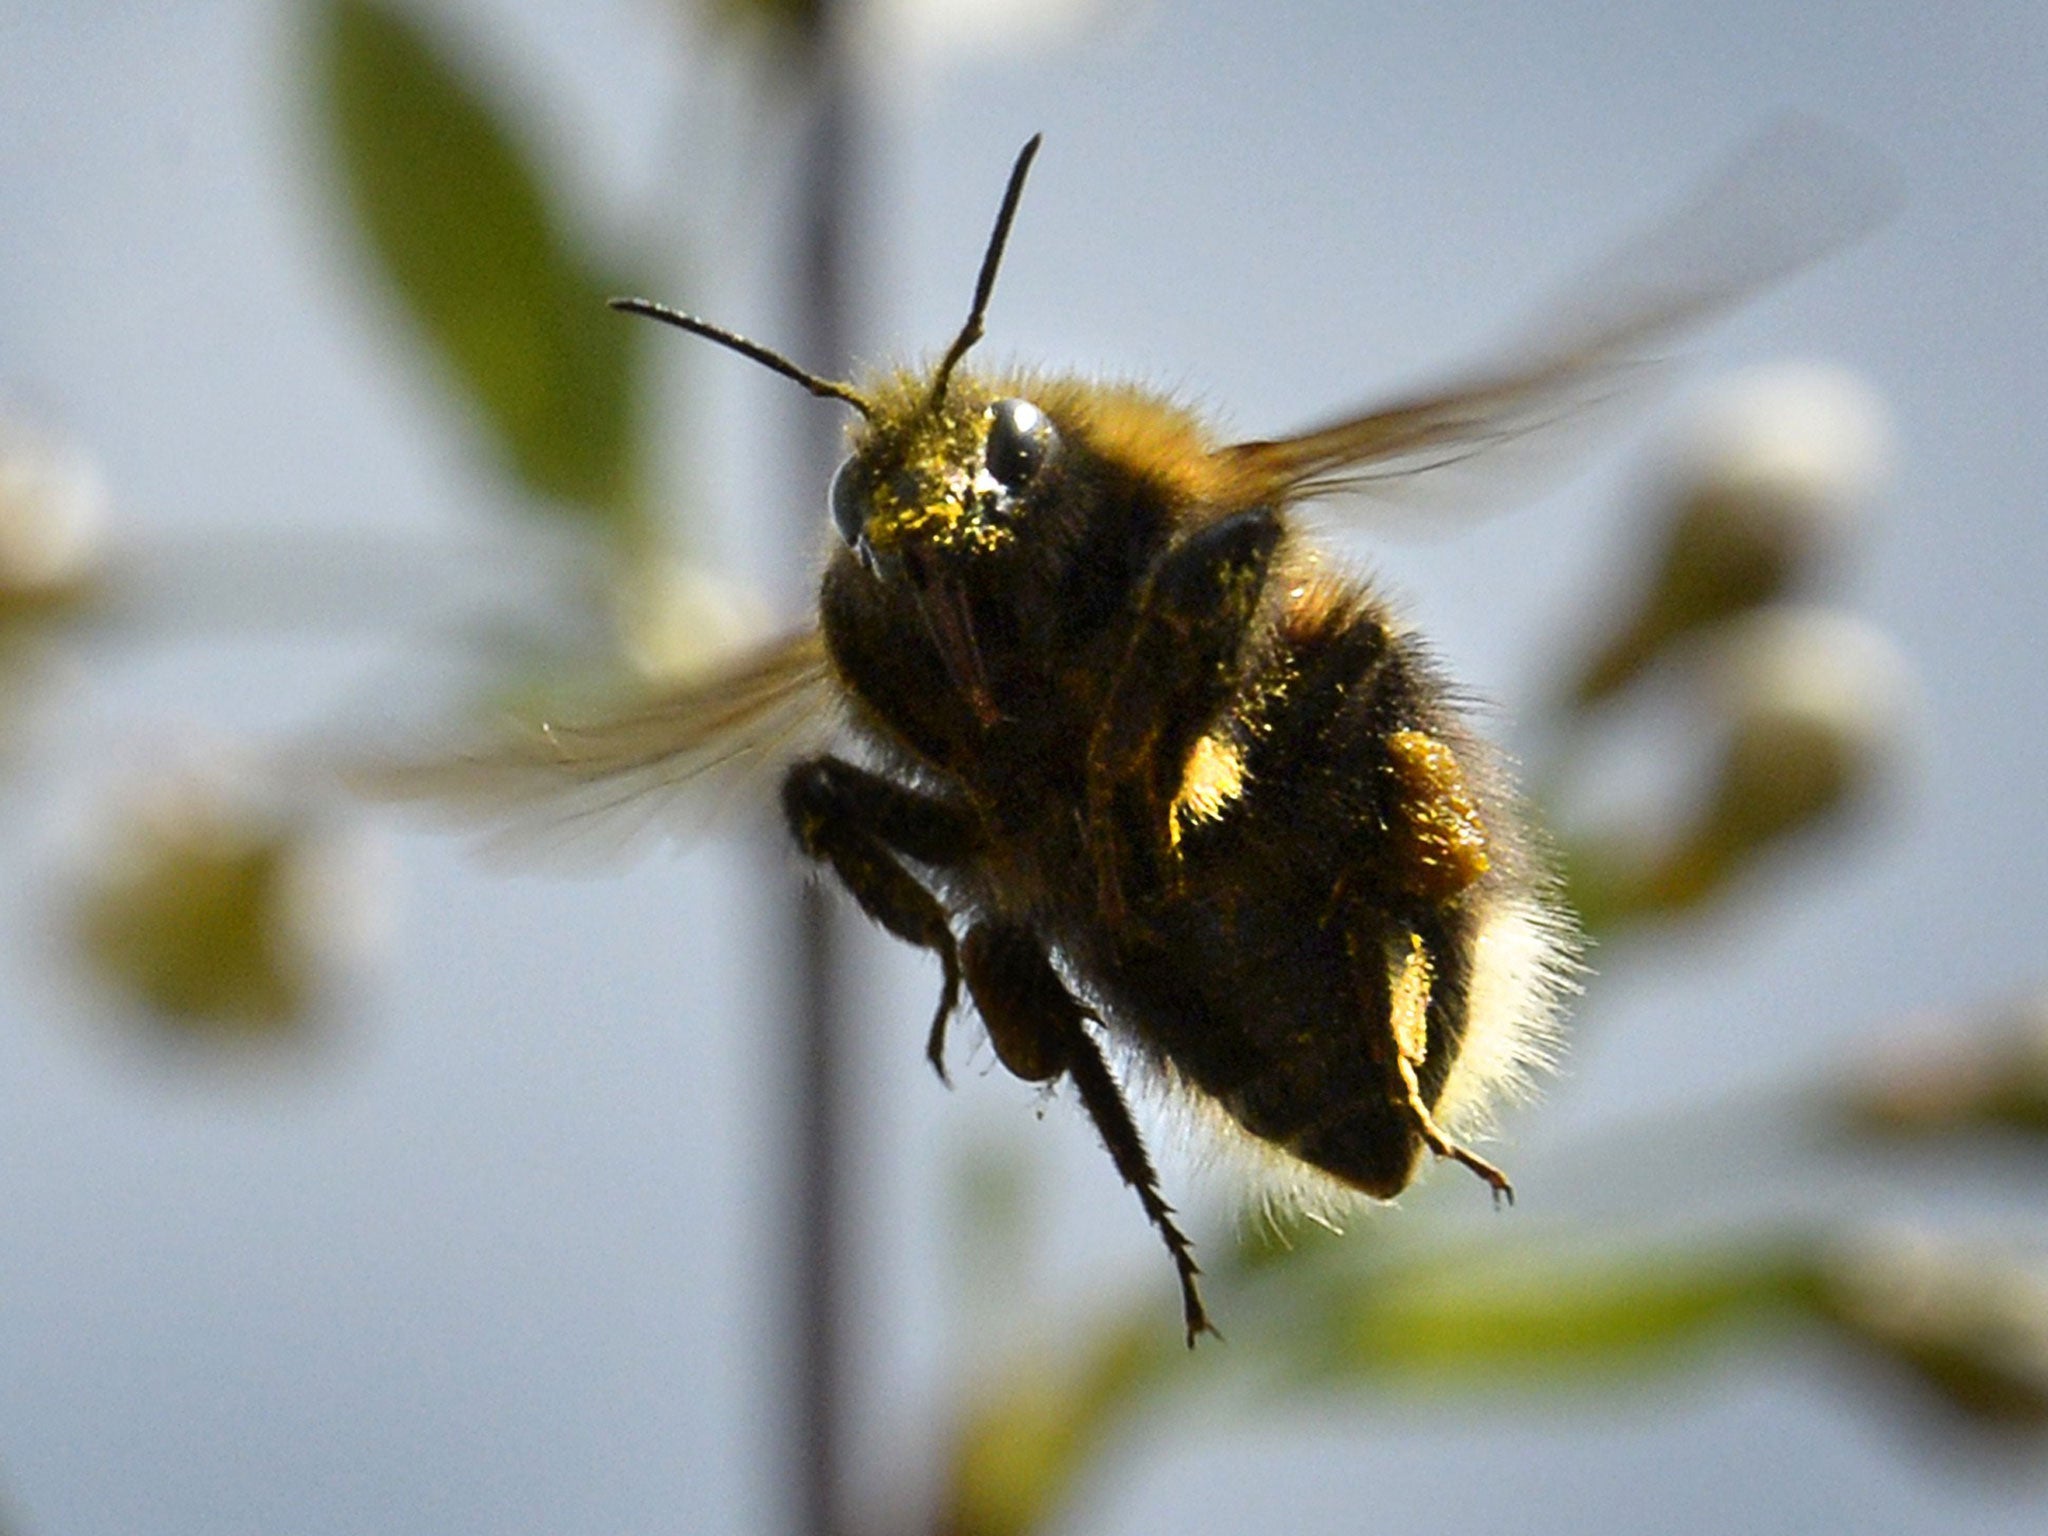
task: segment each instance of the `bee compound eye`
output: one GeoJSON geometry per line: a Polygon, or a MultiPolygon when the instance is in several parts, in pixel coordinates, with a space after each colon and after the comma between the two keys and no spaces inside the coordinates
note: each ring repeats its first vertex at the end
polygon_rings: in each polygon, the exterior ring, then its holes
{"type": "Polygon", "coordinates": [[[1016,397],[999,400],[989,407],[989,428],[984,458],[990,476],[1010,491],[1021,491],[1039,474],[1057,446],[1058,434],[1049,417],[1033,403],[1016,397]]]}
{"type": "Polygon", "coordinates": [[[858,547],[865,529],[869,508],[864,480],[853,459],[847,459],[836,471],[830,485],[828,497],[832,519],[841,536],[849,546],[858,547]]]}

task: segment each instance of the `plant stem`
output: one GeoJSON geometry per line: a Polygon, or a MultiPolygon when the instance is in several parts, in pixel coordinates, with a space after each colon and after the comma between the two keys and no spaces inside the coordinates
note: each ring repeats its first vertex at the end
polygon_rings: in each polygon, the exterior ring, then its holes
{"type": "MultiPolygon", "coordinates": [[[[795,1149],[793,1340],[799,1532],[804,1536],[845,1536],[851,1526],[845,1506],[845,1379],[848,1264],[842,1236],[852,1160],[847,1154],[845,1035],[835,976],[834,910],[823,884],[806,884],[793,922],[797,1083],[791,1144],[795,1149]]],[[[811,114],[803,161],[794,310],[796,354],[830,375],[843,370],[850,351],[849,210],[856,180],[853,85],[845,54],[846,7],[816,0],[804,61],[811,114]]],[[[807,427],[803,462],[816,467],[815,485],[826,485],[841,446],[839,413],[819,410],[802,414],[807,427]]],[[[793,548],[813,548],[816,524],[808,502],[793,548]]]]}

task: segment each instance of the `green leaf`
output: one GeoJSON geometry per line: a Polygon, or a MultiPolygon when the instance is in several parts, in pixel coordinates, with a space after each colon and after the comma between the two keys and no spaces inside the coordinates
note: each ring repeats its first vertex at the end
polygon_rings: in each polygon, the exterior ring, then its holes
{"type": "Polygon", "coordinates": [[[1055,1525],[1077,1482],[1142,1405],[1181,1382],[1207,1380],[1209,1373],[1191,1371],[1193,1359],[1175,1328],[1158,1326],[1157,1310],[1148,1307],[1080,1331],[1061,1355],[1024,1357],[969,1406],[956,1428],[936,1528],[952,1536],[1023,1536],[1055,1525]]]}
{"type": "Polygon", "coordinates": [[[823,10],[820,0],[701,0],[700,7],[716,25],[731,29],[765,33],[801,42],[814,39],[821,29],[823,10]]]}
{"type": "Polygon", "coordinates": [[[626,286],[602,276],[574,247],[536,171],[506,124],[504,107],[485,98],[420,27],[378,0],[325,0],[313,32],[312,68],[331,154],[367,245],[448,374],[466,393],[513,473],[539,497],[627,534],[637,515],[636,417],[644,392],[639,328],[606,311],[603,301],[626,286]]]}
{"type": "Polygon", "coordinates": [[[1301,1373],[1317,1379],[1383,1382],[1392,1379],[1435,1386],[1580,1381],[1666,1370],[1726,1337],[1790,1323],[1810,1312],[1817,1283],[1809,1245],[1790,1240],[1602,1253],[1571,1242],[1560,1250],[1436,1254],[1422,1260],[1376,1267],[1361,1283],[1324,1289],[1291,1322],[1301,1373]]]}

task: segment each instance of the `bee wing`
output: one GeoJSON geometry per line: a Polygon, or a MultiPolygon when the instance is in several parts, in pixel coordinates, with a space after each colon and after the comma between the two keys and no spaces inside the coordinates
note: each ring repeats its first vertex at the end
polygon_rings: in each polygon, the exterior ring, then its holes
{"type": "Polygon", "coordinates": [[[1402,500],[1435,500],[1441,495],[1485,503],[1499,489],[1529,493],[1621,405],[1642,402],[1659,376],[1655,352],[1677,335],[1871,230],[1897,201],[1891,167],[1866,145],[1810,122],[1794,120],[1751,141],[1677,209],[1577,276],[1501,353],[1503,361],[1476,369],[1445,387],[1390,402],[1293,437],[1237,444],[1218,451],[1222,465],[1253,498],[1278,499],[1356,492],[1402,500]]]}
{"type": "Polygon", "coordinates": [[[701,821],[737,792],[770,779],[775,769],[830,736],[840,722],[840,695],[818,630],[811,628],[759,646],[706,674],[606,714],[586,719],[507,719],[494,731],[445,753],[352,760],[342,772],[351,788],[375,798],[428,804],[462,821],[501,830],[491,841],[517,850],[604,857],[624,850],[637,834],[683,807],[689,821],[701,821]]]}

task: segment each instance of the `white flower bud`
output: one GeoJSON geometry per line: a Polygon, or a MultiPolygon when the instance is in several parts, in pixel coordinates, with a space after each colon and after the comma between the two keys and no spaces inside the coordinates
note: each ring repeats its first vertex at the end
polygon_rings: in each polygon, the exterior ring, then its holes
{"type": "Polygon", "coordinates": [[[321,823],[306,807],[283,803],[255,778],[188,765],[151,779],[123,795],[95,837],[100,851],[82,878],[76,914],[77,943],[95,975],[164,1018],[188,1026],[266,1034],[301,1022],[312,1012],[322,992],[364,961],[382,929],[384,881],[370,846],[321,823]]]}
{"type": "Polygon", "coordinates": [[[685,678],[764,635],[769,627],[765,603],[730,580],[677,561],[658,560],[637,562],[614,587],[613,611],[620,647],[630,665],[645,679],[658,682],[685,678]]]}
{"type": "Polygon", "coordinates": [[[1668,472],[1683,502],[1705,501],[1729,522],[1729,536],[1778,544],[1790,557],[1818,555],[1842,544],[1860,514],[1882,490],[1892,467],[1891,427],[1883,402],[1863,379],[1838,366],[1816,363],[1781,363],[1735,375],[1709,397],[1673,445],[1668,472]]]}
{"type": "Polygon", "coordinates": [[[1848,1340],[1900,1368],[1947,1409],[1983,1427],[2038,1436],[2048,1421],[2048,1287],[2037,1269],[2022,1267],[2006,1256],[1938,1240],[1917,1232],[1872,1233],[1838,1245],[1822,1266],[1816,1303],[1848,1340]]]}
{"type": "Polygon", "coordinates": [[[1688,910],[1721,896],[1738,876],[1782,841],[1866,807],[1905,748],[1917,704],[1906,665],[1880,631],[1843,613],[1825,610],[1769,608],[1717,628],[1701,638],[1690,653],[1701,669],[1713,717],[1726,722],[1721,755],[1696,810],[1653,848],[1590,845],[1581,855],[1580,900],[1601,924],[1688,910]]]}
{"type": "Polygon", "coordinates": [[[95,466],[73,449],[0,420],[0,603],[48,597],[78,588],[95,572],[102,552],[108,500],[105,486],[95,466]]]}
{"type": "Polygon", "coordinates": [[[1842,369],[1816,364],[1784,364],[1739,376],[1722,387],[1681,434],[1664,471],[1669,518],[1644,597],[1588,665],[1574,688],[1578,702],[1589,703],[1614,693],[1681,638],[1812,588],[1855,533],[1859,515],[1889,475],[1890,433],[1883,407],[1869,387],[1842,369]]]}
{"type": "Polygon", "coordinates": [[[1733,726],[1703,836],[1726,858],[1739,856],[1862,801],[1902,746],[1915,705],[1909,670],[1890,642],[1875,627],[1842,613],[1822,610],[1779,609],[1760,612],[1718,634],[1708,661],[1718,702],[1733,726]]]}
{"type": "Polygon", "coordinates": [[[1850,1125],[1861,1135],[1879,1140],[1975,1136],[1987,1133],[2038,1140],[2048,1136],[2048,992],[2024,996],[1986,1010],[1974,1010],[1938,1031],[1876,1050],[1845,1087],[1841,1105],[1850,1125]]]}
{"type": "Polygon", "coordinates": [[[887,70],[887,78],[900,92],[906,59],[928,70],[988,58],[1010,59],[1048,52],[1101,22],[1100,12],[1135,11],[1133,4],[1111,5],[1102,0],[1044,0],[1023,6],[1010,0],[886,0],[874,8],[868,51],[875,67],[887,70]]]}

